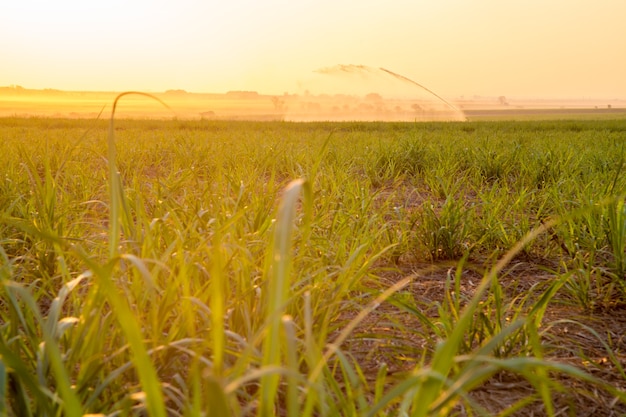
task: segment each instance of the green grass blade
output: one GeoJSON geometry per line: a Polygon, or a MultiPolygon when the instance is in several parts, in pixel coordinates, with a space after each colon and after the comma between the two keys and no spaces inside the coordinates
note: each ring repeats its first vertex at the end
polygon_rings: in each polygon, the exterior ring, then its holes
{"type": "MultiPolygon", "coordinates": [[[[273,248],[271,252],[271,263],[269,275],[268,298],[266,317],[268,329],[263,344],[263,366],[279,365],[282,350],[280,344],[280,330],[282,326],[282,313],[286,306],[288,292],[291,284],[289,278],[291,266],[291,245],[298,200],[301,193],[305,196],[305,206],[310,205],[310,184],[300,179],[291,182],[284,191],[278,211],[275,229],[273,248]]],[[[274,408],[279,380],[279,376],[275,374],[267,374],[261,382],[261,393],[260,416],[271,416],[275,413],[274,408]]]]}
{"type": "Polygon", "coordinates": [[[204,379],[206,384],[207,384],[206,393],[208,408],[208,417],[229,417],[231,414],[227,399],[224,390],[219,381],[213,376],[210,375],[204,379]]]}
{"type": "Polygon", "coordinates": [[[286,385],[286,414],[290,417],[295,417],[300,415],[299,411],[298,394],[298,380],[292,375],[297,375],[299,371],[298,354],[298,341],[296,337],[296,329],[292,318],[288,316],[283,316],[284,340],[285,338],[284,344],[286,351],[285,357],[286,355],[287,369],[292,372],[287,376],[285,381],[286,385]]]}
{"type": "Polygon", "coordinates": [[[7,390],[8,376],[6,367],[0,355],[0,416],[6,416],[8,412],[7,397],[7,390]]]}
{"type": "MultiPolygon", "coordinates": [[[[512,260],[514,256],[522,250],[525,245],[557,223],[553,220],[545,223],[530,232],[502,257],[483,279],[474,294],[447,340],[441,343],[435,352],[431,365],[433,371],[439,375],[447,376],[454,365],[454,359],[463,341],[464,336],[478,306],[482,296],[500,271],[512,260]]],[[[442,389],[445,379],[428,379],[419,387],[414,399],[415,417],[427,417],[430,407],[439,395],[442,389]]]]}
{"type": "Polygon", "coordinates": [[[107,145],[108,149],[109,185],[110,198],[109,229],[109,258],[112,259],[118,255],[120,238],[122,209],[126,205],[123,191],[122,182],[117,166],[115,140],[115,124],[114,126],[115,114],[118,103],[123,97],[130,95],[140,95],[157,101],[167,108],[170,108],[167,104],[155,96],[146,93],[133,91],[128,91],[117,95],[113,104],[109,125],[107,145]]]}
{"type": "Polygon", "coordinates": [[[122,297],[112,282],[111,275],[114,263],[110,263],[106,268],[99,268],[92,264],[92,269],[98,278],[98,283],[103,293],[111,304],[113,311],[122,330],[130,346],[133,353],[133,362],[143,390],[145,394],[145,399],[150,416],[161,417],[166,417],[163,395],[158,375],[145,346],[142,334],[142,330],[126,301],[122,297]]]}
{"type": "Polygon", "coordinates": [[[44,351],[52,369],[54,376],[56,387],[63,401],[62,406],[65,415],[72,417],[79,417],[83,414],[81,405],[76,394],[72,388],[69,375],[64,365],[61,352],[55,337],[55,330],[46,325],[40,313],[39,308],[29,292],[20,285],[8,282],[4,282],[5,290],[15,292],[24,302],[37,319],[42,329],[43,337],[43,345],[44,351]]]}

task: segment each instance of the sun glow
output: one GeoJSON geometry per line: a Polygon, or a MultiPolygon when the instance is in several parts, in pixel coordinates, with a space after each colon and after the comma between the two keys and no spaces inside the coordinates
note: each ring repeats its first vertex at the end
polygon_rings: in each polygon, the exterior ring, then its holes
{"type": "Polygon", "coordinates": [[[578,97],[626,97],[623,75],[626,71],[626,55],[620,53],[626,33],[621,19],[626,13],[626,3],[616,0],[599,3],[588,0],[574,3],[562,0],[547,3],[534,0],[523,3],[464,2],[459,0],[426,6],[421,2],[399,1],[387,4],[370,1],[356,3],[350,0],[289,2],[284,0],[215,2],[183,0],[177,2],[140,0],[131,2],[116,0],[98,2],[25,0],[0,4],[0,51],[3,63],[0,73],[0,85],[18,84],[31,88],[55,88],[69,90],[128,90],[161,91],[177,89],[200,92],[224,92],[230,90],[253,90],[275,94],[290,91],[315,69],[345,63],[388,68],[426,85],[443,95],[508,95],[578,97]]]}

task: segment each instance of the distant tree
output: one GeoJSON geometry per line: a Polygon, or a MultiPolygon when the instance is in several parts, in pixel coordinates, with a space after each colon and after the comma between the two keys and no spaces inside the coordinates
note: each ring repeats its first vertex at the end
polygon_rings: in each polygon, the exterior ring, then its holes
{"type": "Polygon", "coordinates": [[[282,113],[286,110],[286,107],[285,100],[277,96],[272,96],[271,100],[274,106],[275,111],[282,113]]]}
{"type": "Polygon", "coordinates": [[[508,105],[508,102],[505,96],[499,96],[498,99],[500,105],[504,105],[504,106],[508,105]]]}
{"type": "Polygon", "coordinates": [[[365,100],[370,101],[378,102],[383,100],[382,96],[380,94],[376,93],[370,93],[365,96],[365,100]]]}

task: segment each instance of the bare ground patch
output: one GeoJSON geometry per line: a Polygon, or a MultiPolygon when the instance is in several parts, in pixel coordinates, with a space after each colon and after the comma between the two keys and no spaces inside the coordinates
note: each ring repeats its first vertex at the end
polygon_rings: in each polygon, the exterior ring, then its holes
{"type": "MultiPolygon", "coordinates": [[[[557,293],[549,304],[542,319],[541,332],[544,359],[577,367],[602,382],[619,390],[626,390],[626,378],[622,369],[626,366],[626,316],[622,310],[584,311],[574,305],[568,295],[561,291],[557,293]]],[[[342,348],[353,356],[372,385],[382,368],[386,368],[388,386],[392,386],[417,367],[427,365],[438,340],[436,334],[417,315],[408,313],[391,302],[384,302],[362,321],[342,348]]],[[[512,416],[542,416],[548,413],[535,387],[521,375],[503,370],[466,395],[473,409],[468,411],[463,401],[456,408],[457,415],[468,416],[481,410],[489,415],[496,415],[512,407],[520,408],[512,411],[512,416]]],[[[551,393],[555,416],[616,416],[626,414],[626,405],[597,384],[555,372],[551,376],[551,393]]],[[[382,285],[388,286],[410,275],[415,274],[410,284],[398,296],[412,298],[413,305],[437,326],[438,308],[446,299],[451,288],[445,284],[456,271],[451,264],[437,265],[404,265],[394,272],[383,273],[382,285]]],[[[534,262],[520,261],[511,265],[499,278],[506,302],[533,288],[544,288],[556,277],[534,262]]],[[[480,267],[469,265],[463,270],[460,289],[464,300],[471,298],[483,276],[480,267]]],[[[343,319],[350,319],[359,314],[357,310],[344,313],[343,319]]],[[[543,293],[537,290],[533,296],[539,297],[543,293]]],[[[520,345],[520,353],[526,349],[520,345]]],[[[516,355],[513,347],[510,355],[516,355]]]]}

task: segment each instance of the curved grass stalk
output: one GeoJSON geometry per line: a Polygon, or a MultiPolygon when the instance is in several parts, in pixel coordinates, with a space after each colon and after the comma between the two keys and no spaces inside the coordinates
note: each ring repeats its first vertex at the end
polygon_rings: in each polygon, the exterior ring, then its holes
{"type": "Polygon", "coordinates": [[[126,209],[126,200],[123,192],[123,188],[116,161],[115,133],[114,120],[117,106],[120,99],[129,95],[138,95],[153,99],[169,109],[169,106],[159,98],[150,94],[136,91],[128,91],[120,94],[114,99],[109,125],[107,147],[108,145],[108,158],[109,176],[110,198],[109,235],[109,258],[114,258],[119,252],[119,247],[122,209],[126,209]]]}
{"type": "Polygon", "coordinates": [[[135,364],[142,388],[146,395],[147,408],[150,415],[157,417],[166,417],[163,395],[156,369],[151,361],[143,341],[141,329],[130,309],[127,302],[122,298],[112,282],[112,269],[118,260],[122,210],[126,208],[126,201],[116,162],[114,119],[117,106],[120,99],[128,95],[141,95],[155,100],[169,108],[163,101],[152,95],[140,92],[129,91],[119,94],[114,101],[109,125],[108,140],[108,154],[110,197],[109,238],[109,263],[103,268],[91,265],[93,271],[98,277],[104,293],[111,304],[121,327],[133,351],[135,364]]]}

